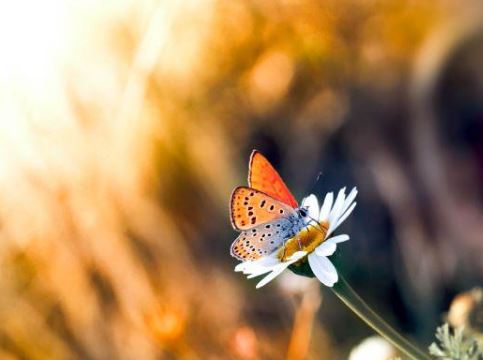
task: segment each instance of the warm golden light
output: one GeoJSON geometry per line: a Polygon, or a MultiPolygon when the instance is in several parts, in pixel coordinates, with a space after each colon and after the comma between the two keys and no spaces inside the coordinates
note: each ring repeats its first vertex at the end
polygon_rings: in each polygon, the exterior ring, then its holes
{"type": "MultiPolygon", "coordinates": [[[[339,182],[336,173],[363,189],[366,202],[381,203],[375,184],[390,186],[398,171],[373,171],[373,164],[386,164],[379,147],[386,141],[384,133],[408,125],[404,90],[415,53],[431,31],[453,15],[453,7],[442,1],[394,0],[390,5],[372,1],[341,0],[262,1],[90,0],[0,1],[0,324],[0,358],[45,359],[279,359],[287,357],[288,341],[304,349],[308,359],[320,359],[319,353],[342,357],[355,336],[340,328],[339,333],[348,338],[341,351],[328,336],[326,342],[308,341],[308,334],[328,334],[325,327],[334,319],[321,320],[311,314],[309,328],[296,319],[301,331],[292,331],[294,296],[271,287],[274,302],[254,293],[232,270],[235,264],[228,256],[232,236],[226,205],[232,187],[245,182],[242,166],[253,146],[265,151],[298,197],[303,197],[318,170],[323,170],[322,190],[339,182]]],[[[311,251],[323,241],[328,224],[322,223],[288,240],[281,256],[282,260],[299,250],[311,251]]],[[[413,239],[426,239],[413,223],[399,232],[413,239]]],[[[379,204],[374,213],[411,206],[407,204],[379,204]]],[[[366,247],[373,229],[353,236],[366,247]]],[[[408,224],[412,217],[395,217],[390,224],[408,224]]],[[[435,260],[423,262],[421,266],[442,265],[435,260]]],[[[410,144],[397,154],[407,156],[410,144]]],[[[457,8],[474,9],[457,1],[457,8]]],[[[482,224],[475,209],[474,223],[482,224]]]]}

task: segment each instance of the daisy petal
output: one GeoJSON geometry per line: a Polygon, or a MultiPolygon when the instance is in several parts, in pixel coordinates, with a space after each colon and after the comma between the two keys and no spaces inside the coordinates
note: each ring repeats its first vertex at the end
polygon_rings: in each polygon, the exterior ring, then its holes
{"type": "Polygon", "coordinates": [[[334,226],[334,230],[341,224],[344,222],[354,209],[357,204],[357,202],[354,202],[350,208],[339,218],[335,227],[334,226]]]}
{"type": "Polygon", "coordinates": [[[248,274],[247,278],[249,279],[260,276],[273,270],[275,268],[273,267],[268,267],[264,268],[254,269],[254,271],[249,272],[245,272],[245,274],[248,274]]]}
{"type": "MultiPolygon", "coordinates": [[[[329,235],[336,230],[336,228],[342,224],[352,212],[357,203],[353,202],[357,194],[357,189],[355,186],[344,201],[341,207],[337,207],[337,200],[336,202],[329,217],[330,218],[329,223],[330,223],[327,235],[329,235]]],[[[339,201],[340,191],[337,199],[339,201]]]]}
{"type": "Polygon", "coordinates": [[[253,264],[256,264],[257,266],[268,267],[274,266],[280,262],[277,255],[278,251],[275,251],[270,254],[271,255],[264,256],[254,261],[253,260],[253,264]]]}
{"type": "Polygon", "coordinates": [[[243,271],[246,267],[247,266],[247,262],[244,262],[237,264],[235,268],[234,269],[235,272],[239,272],[243,271]]]}
{"type": "Polygon", "coordinates": [[[276,251],[271,254],[267,256],[262,257],[254,261],[246,261],[239,264],[234,268],[235,272],[242,272],[245,274],[250,274],[258,272],[261,274],[262,273],[269,271],[272,267],[276,265],[280,262],[277,256],[277,252],[276,251]],[[262,271],[262,270],[268,268],[268,271],[262,271]]]}
{"type": "Polygon", "coordinates": [[[286,269],[287,267],[301,259],[302,257],[306,256],[307,252],[303,251],[297,251],[286,261],[277,265],[273,267],[273,271],[259,282],[256,287],[257,289],[265,285],[272,280],[286,269]]]}
{"type": "Polygon", "coordinates": [[[340,234],[342,235],[337,235],[332,237],[325,241],[326,243],[329,242],[337,244],[338,243],[346,241],[350,239],[348,235],[346,234],[340,234]]]}
{"type": "Polygon", "coordinates": [[[336,243],[326,241],[317,247],[315,251],[316,255],[325,257],[328,256],[332,255],[336,250],[337,246],[336,243]]]}
{"type": "Polygon", "coordinates": [[[273,271],[261,280],[256,286],[257,289],[262,287],[271,281],[276,277],[282,273],[288,266],[288,264],[286,263],[281,263],[273,269],[273,271]]]}
{"type": "Polygon", "coordinates": [[[345,215],[342,215],[337,223],[337,227],[338,226],[343,223],[352,212],[356,206],[357,204],[357,202],[356,202],[351,205],[351,207],[343,214],[345,215]]]}
{"type": "Polygon", "coordinates": [[[247,261],[239,264],[234,268],[235,272],[242,272],[244,273],[251,272],[255,269],[259,268],[255,262],[251,261],[247,261]]]}
{"type": "Polygon", "coordinates": [[[312,194],[307,197],[303,199],[301,206],[302,207],[306,207],[308,210],[308,214],[311,218],[316,219],[318,219],[319,213],[319,206],[317,197],[313,194],[312,194]]]}
{"type": "Polygon", "coordinates": [[[337,271],[335,267],[329,259],[325,257],[318,257],[318,260],[321,266],[321,267],[328,278],[335,284],[338,280],[338,275],[337,271]]]}
{"type": "Polygon", "coordinates": [[[338,281],[338,275],[336,270],[333,264],[325,257],[320,257],[313,253],[311,253],[308,257],[309,264],[316,277],[325,285],[331,287],[338,281]]]}
{"type": "Polygon", "coordinates": [[[291,264],[299,260],[307,254],[307,252],[305,251],[298,251],[293,254],[293,255],[289,257],[287,262],[290,264],[291,264]]]}
{"type": "Polygon", "coordinates": [[[357,195],[358,192],[356,187],[353,187],[350,192],[347,196],[345,200],[341,210],[341,214],[345,212],[349,207],[352,203],[357,195]]]}
{"type": "Polygon", "coordinates": [[[329,218],[328,220],[330,224],[334,223],[334,220],[338,218],[339,214],[345,199],[345,189],[347,188],[343,187],[339,192],[336,199],[331,211],[330,210],[329,218]]]}
{"type": "Polygon", "coordinates": [[[323,221],[327,220],[330,210],[332,206],[333,200],[333,193],[331,192],[326,194],[322,207],[319,214],[319,221],[323,221]]]}

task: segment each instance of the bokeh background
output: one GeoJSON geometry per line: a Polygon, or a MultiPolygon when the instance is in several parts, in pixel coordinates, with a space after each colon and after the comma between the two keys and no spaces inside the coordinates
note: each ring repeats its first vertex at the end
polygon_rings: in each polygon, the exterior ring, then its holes
{"type": "Polygon", "coordinates": [[[299,200],[310,191],[322,196],[343,186],[359,187],[358,207],[342,229],[353,237],[333,257],[340,270],[358,292],[390,323],[422,344],[428,346],[454,295],[483,284],[483,5],[479,0],[310,0],[254,1],[190,0],[33,1],[0,1],[0,359],[346,359],[351,348],[373,332],[317,282],[288,274],[261,290],[232,270],[236,264],[228,249],[236,234],[230,227],[227,204],[233,187],[246,184],[248,157],[254,147],[261,151],[273,162],[299,200]]]}

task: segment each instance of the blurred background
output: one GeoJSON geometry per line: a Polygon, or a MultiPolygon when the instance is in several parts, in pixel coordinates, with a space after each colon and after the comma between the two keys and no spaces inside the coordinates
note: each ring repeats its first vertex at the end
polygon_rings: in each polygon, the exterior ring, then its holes
{"type": "Polygon", "coordinates": [[[320,197],[343,186],[359,187],[358,208],[340,230],[352,235],[332,258],[352,286],[390,323],[425,346],[431,344],[436,326],[444,322],[453,297],[483,283],[483,5],[479,0],[397,0],[173,1],[128,0],[94,1],[0,1],[0,359],[346,359],[353,346],[374,333],[329,292],[312,280],[289,274],[260,290],[233,269],[237,262],[229,254],[229,247],[236,235],[229,223],[228,202],[233,187],[246,184],[248,158],[254,147],[271,159],[299,200],[311,191],[320,197]]]}

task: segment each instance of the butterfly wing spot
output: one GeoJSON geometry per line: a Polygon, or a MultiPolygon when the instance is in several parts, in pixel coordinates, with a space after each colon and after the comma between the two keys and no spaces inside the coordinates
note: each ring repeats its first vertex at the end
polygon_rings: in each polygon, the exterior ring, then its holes
{"type": "Polygon", "coordinates": [[[269,224],[262,224],[241,232],[239,236],[232,245],[231,255],[243,261],[251,260],[255,260],[276,250],[283,242],[285,240],[291,237],[292,224],[290,219],[282,218],[272,222],[269,224]],[[273,230],[275,228],[279,229],[278,232],[273,230]],[[270,225],[268,229],[266,225],[270,225]]]}
{"type": "Polygon", "coordinates": [[[295,214],[295,210],[289,206],[275,199],[264,193],[251,188],[243,187],[239,187],[234,190],[232,197],[235,201],[232,200],[232,206],[234,202],[236,205],[231,207],[231,217],[234,228],[238,230],[246,230],[264,223],[272,222],[280,218],[286,218],[295,214]],[[242,205],[238,205],[237,199],[241,199],[239,203],[242,205]]]}

